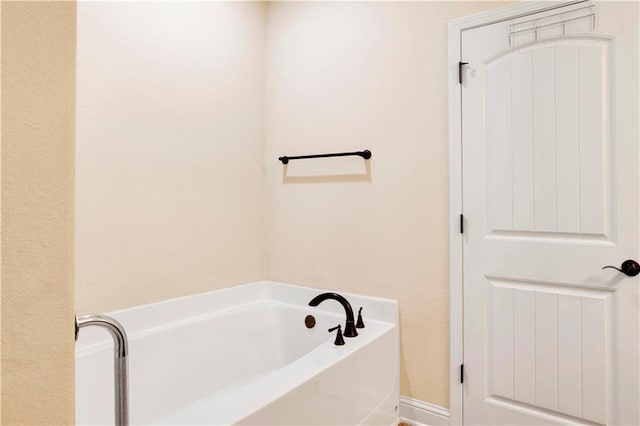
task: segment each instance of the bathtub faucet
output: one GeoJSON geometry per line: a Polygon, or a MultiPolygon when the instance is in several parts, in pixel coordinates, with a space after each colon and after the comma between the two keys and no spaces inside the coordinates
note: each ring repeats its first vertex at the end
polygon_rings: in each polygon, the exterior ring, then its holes
{"type": "Polygon", "coordinates": [[[309,303],[310,306],[316,307],[322,302],[329,299],[335,300],[339,302],[345,310],[346,316],[346,322],[343,335],[346,337],[356,337],[358,333],[355,326],[354,316],[352,308],[349,302],[342,296],[336,293],[329,292],[327,293],[323,293],[313,298],[309,303]]]}

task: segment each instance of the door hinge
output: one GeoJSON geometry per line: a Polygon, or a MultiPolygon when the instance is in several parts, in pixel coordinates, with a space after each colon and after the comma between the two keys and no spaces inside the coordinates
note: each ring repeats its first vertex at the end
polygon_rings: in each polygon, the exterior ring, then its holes
{"type": "Polygon", "coordinates": [[[461,364],[460,367],[460,383],[463,384],[464,382],[464,364],[461,364]]]}
{"type": "Polygon", "coordinates": [[[461,84],[463,83],[462,78],[462,70],[464,65],[468,65],[468,63],[466,62],[459,62],[458,65],[458,70],[459,84],[461,84]]]}
{"type": "Polygon", "coordinates": [[[459,221],[460,219],[460,233],[463,234],[464,232],[464,218],[463,214],[460,214],[459,221]]]}

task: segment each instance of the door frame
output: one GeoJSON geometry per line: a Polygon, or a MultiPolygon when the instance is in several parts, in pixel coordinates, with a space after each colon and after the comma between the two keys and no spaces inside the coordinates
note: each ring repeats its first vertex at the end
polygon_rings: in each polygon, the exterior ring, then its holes
{"type": "Polygon", "coordinates": [[[465,60],[461,56],[461,44],[463,31],[554,9],[581,3],[593,3],[593,0],[564,0],[544,2],[525,1],[453,20],[448,23],[448,65],[449,123],[449,217],[450,267],[449,275],[450,285],[450,365],[449,369],[450,397],[449,405],[451,425],[463,424],[463,387],[460,380],[461,368],[464,358],[463,335],[463,247],[465,234],[460,232],[466,224],[460,223],[463,212],[462,164],[461,103],[462,86],[459,82],[458,63],[465,60]]]}

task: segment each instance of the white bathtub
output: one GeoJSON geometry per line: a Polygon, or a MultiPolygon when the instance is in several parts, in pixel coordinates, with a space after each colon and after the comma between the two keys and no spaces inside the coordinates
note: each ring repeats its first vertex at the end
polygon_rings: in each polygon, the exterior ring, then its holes
{"type": "MultiPolygon", "coordinates": [[[[366,326],[356,338],[345,338],[345,346],[334,346],[335,333],[328,333],[327,329],[345,321],[344,311],[336,301],[328,300],[314,308],[307,306],[309,300],[324,290],[267,282],[259,282],[109,313],[126,327],[129,338],[130,420],[132,424],[204,424],[307,425],[396,424],[398,419],[398,307],[395,301],[341,293],[350,301],[355,314],[361,305],[366,326]],[[309,313],[315,316],[317,323],[313,329],[305,328],[304,319],[309,313]]],[[[80,331],[76,353],[76,424],[114,424],[112,341],[106,330],[88,326],[80,331]]]]}

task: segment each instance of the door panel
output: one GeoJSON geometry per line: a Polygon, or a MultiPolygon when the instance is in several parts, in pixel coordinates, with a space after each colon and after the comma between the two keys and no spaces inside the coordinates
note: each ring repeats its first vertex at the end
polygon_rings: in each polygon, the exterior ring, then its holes
{"type": "Polygon", "coordinates": [[[614,373],[604,360],[608,345],[607,339],[611,334],[612,317],[616,315],[612,291],[580,289],[576,286],[563,286],[555,284],[530,282],[493,278],[488,280],[489,306],[489,325],[487,345],[490,349],[489,397],[532,405],[563,414],[600,423],[606,423],[605,397],[607,376],[612,377],[614,373]]]}
{"type": "MultiPolygon", "coordinates": [[[[600,267],[640,257],[639,228],[638,122],[629,111],[638,112],[638,3],[605,3],[597,5],[597,34],[590,14],[571,22],[571,34],[556,29],[568,27],[551,11],[544,15],[555,24],[545,28],[544,37],[532,27],[515,35],[513,22],[502,22],[462,32],[462,59],[469,63],[464,69],[462,93],[463,206],[466,225],[464,240],[464,421],[468,424],[640,424],[639,331],[639,277],[630,278],[600,267]],[[533,33],[533,42],[523,42],[524,33],[533,33]]],[[[534,25],[535,15],[517,25],[534,25]]]]}
{"type": "Polygon", "coordinates": [[[564,234],[610,239],[612,212],[611,148],[609,130],[610,104],[609,100],[610,74],[610,39],[575,37],[518,48],[485,63],[486,83],[484,91],[488,138],[487,161],[489,204],[489,226],[492,231],[503,231],[499,235],[509,235],[511,231],[530,233],[540,238],[552,232],[554,239],[564,234]]]}

